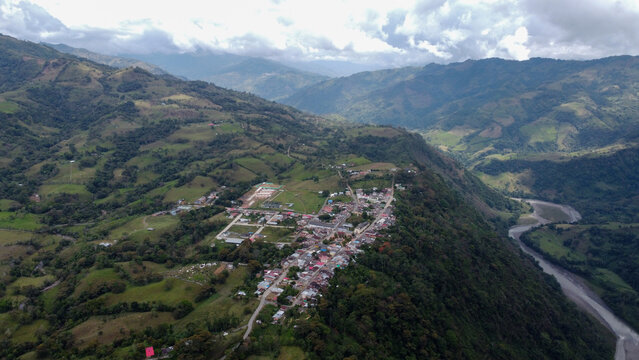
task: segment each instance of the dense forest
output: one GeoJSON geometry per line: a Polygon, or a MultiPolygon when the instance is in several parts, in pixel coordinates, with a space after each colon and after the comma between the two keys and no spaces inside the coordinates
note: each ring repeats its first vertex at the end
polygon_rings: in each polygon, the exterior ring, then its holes
{"type": "MultiPolygon", "coordinates": [[[[629,148],[609,154],[586,156],[561,161],[503,160],[505,161],[494,160],[485,165],[478,166],[476,169],[490,175],[496,175],[507,172],[516,173],[529,171],[530,175],[523,185],[529,187],[535,196],[551,201],[570,204],[580,211],[585,221],[591,223],[616,222],[631,223],[639,221],[639,203],[636,198],[639,194],[639,189],[636,185],[639,181],[639,148],[629,148]]],[[[514,194],[518,195],[529,196],[532,194],[514,194]]]]}

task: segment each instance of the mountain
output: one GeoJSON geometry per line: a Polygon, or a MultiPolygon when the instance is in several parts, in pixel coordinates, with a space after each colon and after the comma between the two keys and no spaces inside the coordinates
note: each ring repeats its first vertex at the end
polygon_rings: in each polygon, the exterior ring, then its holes
{"type": "Polygon", "coordinates": [[[118,68],[134,67],[138,67],[147,71],[153,74],[160,75],[167,74],[167,72],[155,65],[129,58],[115,56],[111,56],[97,53],[84,49],[76,48],[63,44],[53,44],[45,43],[43,44],[63,53],[69,54],[90,60],[99,63],[118,68]]]}
{"type": "Polygon", "coordinates": [[[350,125],[327,120],[245,93],[230,91],[202,81],[184,81],[169,75],[156,75],[139,68],[117,69],[56,51],[51,48],[2,36],[0,40],[0,329],[0,358],[140,358],[148,347],[180,359],[218,358],[237,348],[231,356],[258,354],[273,359],[284,353],[295,358],[383,357],[388,358],[474,358],[609,359],[615,349],[612,337],[592,319],[577,311],[561,294],[557,282],[545,276],[505,238],[503,222],[489,220],[489,216],[513,217],[522,209],[485,186],[451,160],[424,143],[422,136],[392,127],[350,125]],[[271,324],[277,305],[295,294],[294,274],[305,276],[330,255],[342,258],[360,254],[323,286],[307,285],[320,293],[316,307],[291,306],[280,323],[271,324]],[[397,222],[370,235],[369,244],[340,233],[320,240],[295,232],[310,220],[341,219],[362,223],[377,211],[379,220],[397,218],[397,222]],[[261,299],[253,295],[279,265],[290,276],[280,295],[260,312],[261,299]],[[351,186],[370,198],[355,212],[351,195],[336,195],[351,186]],[[395,188],[397,204],[378,202],[380,188],[395,188]],[[226,232],[256,239],[236,245],[218,237],[226,232]],[[255,200],[256,187],[275,194],[268,204],[255,200]],[[296,256],[313,261],[301,268],[283,264],[296,256]],[[264,222],[281,220],[280,225],[254,230],[264,222]],[[292,210],[266,213],[279,204],[292,210]],[[247,326],[254,313],[261,321],[247,326]]]}
{"type": "Polygon", "coordinates": [[[327,79],[327,76],[299,70],[270,60],[224,53],[216,53],[205,51],[199,51],[194,53],[172,54],[130,54],[126,56],[158,65],[172,74],[180,76],[193,80],[201,80],[215,83],[216,85],[240,91],[250,92],[271,100],[277,100],[287,96],[300,89],[327,79]]]}
{"type": "Polygon", "coordinates": [[[566,61],[547,59],[533,59],[521,62],[491,59],[459,63],[363,73],[323,82],[301,90],[282,102],[319,114],[334,114],[359,122],[400,125],[419,130],[427,141],[461,161],[484,182],[510,196],[539,199],[571,205],[584,216],[579,224],[545,227],[524,236],[523,241],[553,262],[582,276],[616,313],[633,326],[639,326],[639,313],[635,310],[639,297],[639,284],[636,278],[639,262],[634,254],[638,245],[637,228],[639,204],[637,161],[639,157],[639,86],[639,57],[619,56],[589,61],[566,61]]]}
{"type": "Polygon", "coordinates": [[[360,122],[403,126],[423,131],[429,141],[458,156],[469,164],[474,164],[493,154],[567,152],[595,148],[626,141],[633,141],[638,134],[639,124],[635,121],[639,72],[639,57],[620,56],[590,61],[567,61],[535,58],[527,61],[510,61],[498,59],[489,59],[444,65],[431,64],[421,68],[396,70],[399,76],[390,76],[394,71],[370,72],[327,81],[304,89],[281,101],[287,104],[319,114],[338,114],[347,119],[360,122]],[[367,87],[370,82],[379,82],[375,87],[367,87]]]}

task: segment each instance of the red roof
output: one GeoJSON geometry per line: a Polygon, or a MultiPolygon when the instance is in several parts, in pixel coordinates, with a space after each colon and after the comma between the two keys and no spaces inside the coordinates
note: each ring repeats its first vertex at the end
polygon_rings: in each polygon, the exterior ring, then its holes
{"type": "Polygon", "coordinates": [[[154,356],[154,351],[153,347],[146,347],[145,350],[146,357],[149,357],[154,356]]]}

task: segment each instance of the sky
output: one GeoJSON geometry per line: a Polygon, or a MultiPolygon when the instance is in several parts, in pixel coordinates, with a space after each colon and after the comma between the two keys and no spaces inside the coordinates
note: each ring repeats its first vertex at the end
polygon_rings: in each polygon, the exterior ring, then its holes
{"type": "Polygon", "coordinates": [[[62,43],[106,54],[163,52],[168,53],[213,50],[285,61],[336,60],[388,67],[434,63],[446,63],[493,57],[518,60],[540,57],[567,59],[590,59],[622,54],[639,55],[639,0],[324,0],[320,1],[302,0],[182,0],[178,1],[116,0],[0,0],[0,33],[37,42],[62,43]]]}

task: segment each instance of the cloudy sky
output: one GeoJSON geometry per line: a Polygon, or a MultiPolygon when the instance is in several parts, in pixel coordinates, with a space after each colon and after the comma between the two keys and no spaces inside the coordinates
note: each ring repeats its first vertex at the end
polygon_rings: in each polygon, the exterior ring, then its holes
{"type": "Polygon", "coordinates": [[[26,40],[66,44],[108,54],[162,52],[186,52],[198,49],[214,49],[238,54],[292,61],[319,60],[341,60],[389,67],[433,62],[444,63],[490,57],[524,60],[533,57],[549,57],[567,59],[587,59],[623,54],[639,55],[639,1],[633,0],[345,0],[235,0],[227,1],[207,0],[153,1],[139,0],[0,0],[0,32],[26,40]]]}

